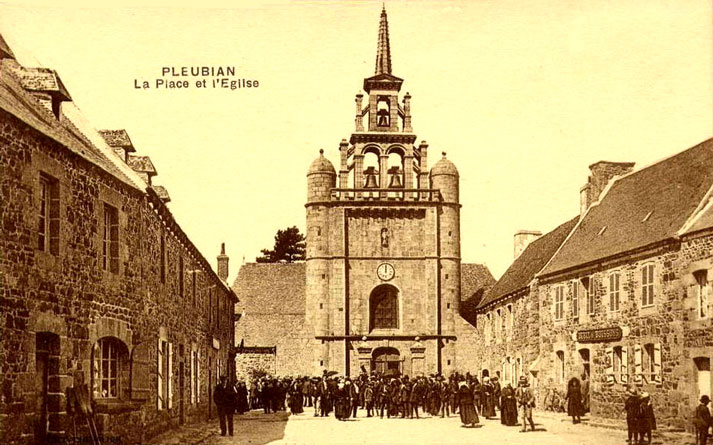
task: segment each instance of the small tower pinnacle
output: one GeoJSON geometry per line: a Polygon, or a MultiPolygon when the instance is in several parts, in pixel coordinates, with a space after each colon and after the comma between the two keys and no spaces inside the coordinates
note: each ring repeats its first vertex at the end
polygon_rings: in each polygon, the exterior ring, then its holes
{"type": "Polygon", "coordinates": [[[392,70],[391,63],[389,37],[387,16],[384,4],[382,9],[378,37],[375,74],[391,74],[392,70]]]}

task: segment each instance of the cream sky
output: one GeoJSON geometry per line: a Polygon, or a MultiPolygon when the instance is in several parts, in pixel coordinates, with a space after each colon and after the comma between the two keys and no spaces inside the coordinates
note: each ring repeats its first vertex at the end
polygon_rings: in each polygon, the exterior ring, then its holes
{"type": "MultiPolygon", "coordinates": [[[[150,155],[159,173],[154,182],[168,187],[172,214],[203,254],[214,264],[220,242],[225,241],[231,258],[231,282],[242,260],[253,261],[261,248],[272,246],[275,230],[293,225],[305,228],[306,170],[321,147],[336,166],[339,142],[353,131],[354,95],[360,90],[363,78],[373,75],[381,1],[225,2],[207,1],[189,3],[130,1],[120,7],[85,6],[76,2],[0,3],[0,30],[23,64],[56,68],[76,103],[95,128],[125,128],[140,154],[150,155]],[[235,65],[241,78],[260,80],[260,88],[250,90],[135,90],[134,79],[159,79],[162,66],[235,65]]],[[[447,2],[425,1],[387,1],[394,74],[405,79],[403,91],[412,93],[413,130],[430,144],[430,166],[446,151],[461,173],[462,261],[485,263],[497,279],[512,261],[512,236],[518,229],[550,230],[578,213],[578,194],[588,175],[588,165],[599,160],[634,161],[641,167],[694,145],[713,135],[711,1],[703,0],[494,1],[447,2]]]]}

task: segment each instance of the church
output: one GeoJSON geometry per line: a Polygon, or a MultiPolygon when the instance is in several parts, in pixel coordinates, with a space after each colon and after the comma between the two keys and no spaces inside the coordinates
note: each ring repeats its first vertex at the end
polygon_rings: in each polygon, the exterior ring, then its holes
{"type": "Polygon", "coordinates": [[[404,80],[392,74],[387,13],[383,9],[380,16],[375,73],[362,81],[365,94],[357,94],[353,134],[340,142],[338,171],[321,150],[307,172],[306,233],[306,262],[295,264],[247,264],[242,267],[233,286],[240,301],[236,310],[237,372],[244,375],[257,368],[276,375],[321,374],[322,370],[333,370],[346,375],[357,375],[361,369],[415,375],[468,370],[465,341],[477,332],[460,314],[461,300],[480,297],[495,281],[486,267],[476,264],[461,265],[460,232],[459,172],[445,154],[429,170],[427,141],[418,142],[411,124],[410,93],[400,94],[404,80]]]}

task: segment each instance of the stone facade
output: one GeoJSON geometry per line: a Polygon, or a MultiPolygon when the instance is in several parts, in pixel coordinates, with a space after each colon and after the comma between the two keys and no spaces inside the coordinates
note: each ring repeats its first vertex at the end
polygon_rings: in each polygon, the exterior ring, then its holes
{"type": "MultiPolygon", "coordinates": [[[[659,423],[666,427],[683,428],[690,424],[692,408],[696,406],[699,395],[699,377],[695,362],[700,356],[710,361],[713,356],[713,326],[710,315],[704,319],[697,317],[695,296],[698,286],[694,273],[704,271],[708,277],[713,277],[713,232],[678,243],[672,243],[640,255],[630,256],[588,271],[585,275],[591,294],[583,290],[581,273],[542,281],[538,287],[540,306],[540,337],[544,374],[541,378],[563,390],[568,377],[581,374],[586,369],[590,376],[592,415],[613,418],[619,417],[626,395],[626,388],[632,384],[651,395],[659,423]],[[585,329],[621,328],[621,339],[610,341],[577,341],[577,333],[585,329]],[[642,306],[642,267],[654,265],[654,300],[651,306],[642,306]],[[564,318],[555,319],[554,299],[557,287],[565,289],[564,318]],[[610,277],[619,274],[619,311],[612,311],[610,277]],[[580,315],[575,317],[571,310],[574,286],[580,286],[580,315]],[[593,299],[593,313],[587,314],[588,298],[593,299]],[[564,352],[564,367],[557,356],[558,351],[564,352]]],[[[709,376],[707,394],[713,389],[709,376]]],[[[710,294],[712,285],[709,280],[706,285],[710,294]]]]}
{"type": "MultiPolygon", "coordinates": [[[[361,108],[362,94],[356,98],[355,134],[339,144],[340,161],[338,173],[322,153],[313,163],[308,172],[306,279],[307,327],[316,339],[312,362],[313,374],[325,368],[356,375],[360,368],[385,370],[378,366],[397,368],[404,374],[449,373],[456,369],[456,325],[460,318],[460,245],[458,173],[454,165],[444,158],[427,171],[427,143],[415,145],[416,137],[410,126],[410,96],[406,94],[399,105],[399,93],[403,81],[391,73],[389,64],[377,63],[376,75],[364,80],[364,88],[368,96],[367,107],[361,108]],[[377,166],[365,166],[369,156],[377,166]],[[361,122],[368,113],[367,131],[361,122]]],[[[386,11],[381,16],[378,60],[390,60],[386,11]]]]}
{"type": "Polygon", "coordinates": [[[459,174],[455,166],[444,155],[429,171],[427,142],[418,143],[411,127],[410,94],[398,98],[403,80],[391,74],[386,12],[382,10],[376,74],[364,80],[367,101],[361,93],[356,96],[355,132],[339,144],[339,170],[321,152],[307,172],[306,235],[306,256],[302,277],[285,275],[300,265],[277,264],[268,266],[244,265],[234,286],[245,310],[238,322],[236,341],[251,347],[276,346],[276,374],[320,374],[326,369],[356,376],[361,368],[378,370],[395,369],[407,375],[469,371],[468,344],[460,339],[473,339],[477,330],[461,317],[463,283],[467,283],[466,298],[480,298],[484,290],[495,280],[483,265],[468,265],[463,277],[460,252],[459,174]]]}
{"type": "MultiPolygon", "coordinates": [[[[599,162],[590,166],[593,173],[585,187],[596,186],[595,202],[587,205],[579,218],[532,242],[477,306],[477,324],[483,337],[482,348],[476,348],[476,356],[491,373],[509,358],[522,356],[521,371],[533,381],[540,406],[544,405],[545,394],[553,390],[565,393],[568,379],[586,374],[590,380],[591,414],[598,417],[620,418],[627,387],[650,393],[660,427],[679,429],[690,427],[691,415],[699,397],[713,391],[710,367],[713,356],[713,269],[713,204],[710,199],[713,188],[713,140],[709,140],[639,171],[629,172],[634,164],[599,162]],[[514,327],[509,320],[510,305],[514,313],[514,327]]],[[[514,376],[501,369],[508,381],[514,376]]]]}
{"type": "Polygon", "coordinates": [[[210,409],[211,387],[218,373],[232,372],[234,294],[217,275],[180,228],[158,195],[109,147],[94,146],[63,114],[55,115],[24,89],[20,79],[10,73],[19,66],[13,59],[4,59],[0,86],[0,217],[2,221],[0,270],[2,318],[0,427],[3,443],[27,443],[62,439],[72,424],[66,413],[65,391],[77,370],[83,375],[96,409],[97,429],[110,441],[137,443],[176,424],[206,416],[210,409]]]}

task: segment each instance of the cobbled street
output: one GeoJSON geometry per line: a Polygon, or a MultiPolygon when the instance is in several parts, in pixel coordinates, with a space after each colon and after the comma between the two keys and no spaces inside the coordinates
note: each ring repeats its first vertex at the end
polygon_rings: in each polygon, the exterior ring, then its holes
{"type": "MultiPolygon", "coordinates": [[[[479,428],[463,428],[457,415],[448,418],[396,419],[365,418],[365,412],[360,410],[357,417],[344,422],[331,418],[314,417],[310,411],[297,415],[288,415],[284,412],[266,415],[257,410],[242,416],[235,416],[235,436],[220,437],[218,420],[191,425],[155,438],[153,444],[286,444],[510,444],[626,445],[626,431],[589,426],[586,418],[582,424],[572,425],[564,415],[548,413],[536,413],[535,418],[537,430],[533,432],[519,433],[519,426],[509,427],[501,425],[499,419],[486,420],[482,419],[479,428]]],[[[655,435],[653,444],[677,445],[692,444],[694,439],[689,435],[667,433],[655,435]]]]}

